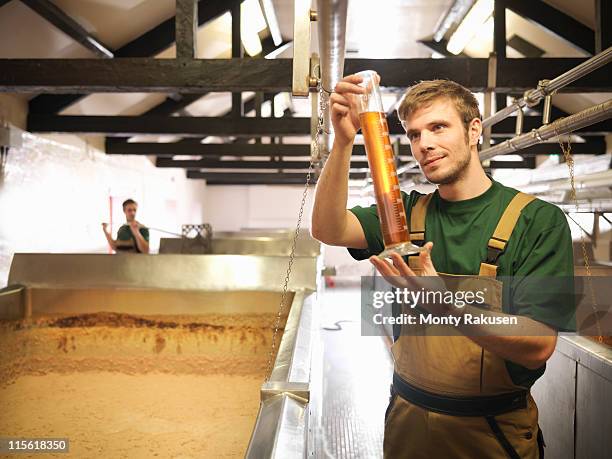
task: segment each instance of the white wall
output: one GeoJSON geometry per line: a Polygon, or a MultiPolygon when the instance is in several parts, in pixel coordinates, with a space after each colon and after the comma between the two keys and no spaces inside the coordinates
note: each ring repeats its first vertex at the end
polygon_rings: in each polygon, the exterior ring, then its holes
{"type": "MultiPolygon", "coordinates": [[[[10,150],[4,171],[0,176],[0,287],[5,285],[12,256],[14,252],[107,252],[108,248],[100,226],[102,221],[108,222],[110,217],[110,196],[114,202],[113,233],[124,220],[120,203],[130,196],[140,204],[137,219],[148,226],[179,233],[182,223],[200,223],[205,221],[202,203],[206,187],[203,181],[186,179],[183,170],[156,168],[146,157],[122,156],[111,156],[90,147],[85,143],[70,146],[24,132],[22,148],[10,150]]],[[[158,248],[161,232],[151,230],[151,246],[154,251],[158,248]]]]}
{"type": "MultiPolygon", "coordinates": [[[[214,231],[237,231],[245,228],[280,229],[295,229],[304,190],[304,186],[207,186],[206,192],[205,205],[207,221],[211,223],[214,231]]],[[[369,274],[369,262],[363,262],[357,265],[345,248],[324,245],[323,250],[323,257],[324,265],[336,267],[339,275],[345,274],[364,275],[369,274]]],[[[314,187],[311,185],[308,192],[301,224],[301,228],[305,231],[309,231],[311,224],[311,216],[314,199],[314,187]]],[[[350,198],[349,207],[357,204],[370,205],[370,199],[350,198]]]]}
{"type": "MultiPolygon", "coordinates": [[[[234,186],[214,185],[216,186],[207,186],[204,202],[206,221],[212,224],[213,231],[237,231],[244,228],[281,229],[295,229],[304,188],[303,186],[268,186],[264,185],[234,186]]],[[[301,228],[309,229],[314,195],[314,190],[311,185],[308,192],[301,224],[301,228]]]]}

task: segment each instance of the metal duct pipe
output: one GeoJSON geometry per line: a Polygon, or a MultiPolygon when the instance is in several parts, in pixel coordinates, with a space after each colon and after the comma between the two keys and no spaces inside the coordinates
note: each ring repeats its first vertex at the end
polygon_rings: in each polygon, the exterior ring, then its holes
{"type": "Polygon", "coordinates": [[[481,161],[503,154],[512,153],[538,143],[541,143],[550,138],[556,137],[609,118],[612,114],[612,98],[607,101],[588,108],[573,115],[563,118],[557,120],[552,123],[505,141],[492,147],[481,151],[479,156],[481,161]]]}
{"type": "Polygon", "coordinates": [[[539,85],[538,88],[526,92],[524,96],[520,99],[489,117],[482,121],[483,128],[494,125],[512,114],[527,105],[532,106],[538,103],[544,97],[562,88],[612,61],[612,47],[594,56],[581,64],[544,84],[539,85]]]}
{"type": "Polygon", "coordinates": [[[600,212],[607,213],[612,212],[612,200],[608,199],[596,199],[592,200],[590,199],[587,201],[579,201],[579,207],[578,212],[574,203],[561,203],[555,204],[563,210],[567,212],[576,213],[587,213],[600,212]]]}
{"type": "Polygon", "coordinates": [[[449,30],[455,30],[461,22],[475,2],[472,0],[456,0],[444,16],[435,29],[435,32],[433,38],[436,42],[440,42],[449,30]]]}
{"type": "MultiPolygon", "coordinates": [[[[608,188],[612,187],[612,170],[604,171],[575,177],[575,187],[577,192],[581,190],[601,187],[608,188]]],[[[540,194],[550,192],[571,190],[571,185],[568,178],[539,182],[533,182],[528,185],[517,187],[524,192],[534,194],[540,194]]]]}
{"type": "Polygon", "coordinates": [[[343,76],[345,49],[346,27],[348,0],[317,0],[317,23],[321,80],[322,88],[320,106],[324,107],[323,116],[323,132],[318,147],[323,150],[325,156],[331,150],[332,136],[331,120],[329,108],[329,96],[337,83],[343,76]]]}

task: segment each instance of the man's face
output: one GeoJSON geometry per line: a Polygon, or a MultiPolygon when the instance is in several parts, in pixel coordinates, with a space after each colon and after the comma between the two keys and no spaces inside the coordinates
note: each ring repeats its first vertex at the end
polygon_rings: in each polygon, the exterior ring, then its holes
{"type": "Polygon", "coordinates": [[[404,124],[414,157],[418,162],[425,176],[432,184],[451,184],[461,177],[470,163],[471,156],[469,143],[463,123],[452,101],[447,98],[440,98],[433,101],[430,105],[424,106],[407,117],[404,124]]]}
{"type": "Polygon", "coordinates": [[[137,210],[137,205],[133,204],[129,204],[124,207],[124,214],[125,212],[127,222],[131,222],[135,220],[135,218],[137,210]]]}

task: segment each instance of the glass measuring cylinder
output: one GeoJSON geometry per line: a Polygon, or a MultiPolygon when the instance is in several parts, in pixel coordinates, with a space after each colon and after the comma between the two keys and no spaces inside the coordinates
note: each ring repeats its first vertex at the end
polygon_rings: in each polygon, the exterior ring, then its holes
{"type": "Polygon", "coordinates": [[[378,82],[378,78],[374,71],[364,71],[357,73],[364,79],[360,85],[366,88],[366,93],[359,96],[358,105],[359,117],[369,165],[373,181],[376,201],[385,249],[378,257],[384,258],[395,252],[404,255],[420,252],[424,249],[411,243],[408,228],[406,215],[402,199],[395,163],[394,152],[390,142],[388,125],[382,103],[378,82]]]}

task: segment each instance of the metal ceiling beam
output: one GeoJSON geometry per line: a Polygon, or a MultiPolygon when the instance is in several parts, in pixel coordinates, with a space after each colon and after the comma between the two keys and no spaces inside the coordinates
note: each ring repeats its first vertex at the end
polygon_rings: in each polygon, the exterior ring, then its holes
{"type": "MultiPolygon", "coordinates": [[[[311,161],[268,161],[264,160],[256,161],[226,160],[213,160],[209,159],[197,160],[175,160],[171,158],[157,158],[156,163],[156,167],[167,168],[186,168],[193,169],[197,168],[204,169],[295,169],[308,169],[311,161]]],[[[351,161],[351,168],[360,169],[369,169],[367,161],[351,161]]]]}
{"type": "MultiPolygon", "coordinates": [[[[275,179],[265,180],[257,180],[259,179],[251,180],[238,181],[232,180],[220,180],[212,178],[206,181],[207,186],[245,186],[249,185],[258,186],[288,186],[293,185],[303,187],[305,182],[299,179],[287,180],[280,181],[275,179]]],[[[311,185],[316,183],[316,180],[311,180],[311,185]]]]}
{"type": "Polygon", "coordinates": [[[305,184],[306,173],[282,173],[278,174],[273,172],[258,173],[248,172],[204,172],[197,170],[190,170],[186,172],[188,178],[215,178],[219,180],[242,180],[246,179],[269,180],[275,178],[280,180],[285,179],[301,179],[305,184]]]}
{"type": "Polygon", "coordinates": [[[297,156],[306,157],[310,155],[310,145],[280,144],[243,144],[225,143],[207,144],[201,143],[199,139],[189,139],[174,143],[138,143],[116,142],[117,139],[110,138],[106,140],[106,154],[172,156],[179,155],[202,156],[262,156],[266,157],[275,156],[293,157],[297,156]]]}
{"type": "MultiPolygon", "coordinates": [[[[140,116],[153,115],[171,115],[183,109],[192,103],[207,95],[205,94],[193,94],[177,95],[173,98],[169,97],[162,103],[146,112],[140,116]]],[[[106,139],[107,154],[109,153],[108,148],[114,149],[120,151],[124,147],[128,145],[134,145],[128,143],[129,137],[124,137],[116,138],[110,137],[106,139]]],[[[203,138],[190,138],[185,140],[181,140],[173,143],[178,149],[192,147],[200,143],[203,138]]],[[[255,107],[255,97],[251,96],[243,102],[245,113],[249,113],[255,107]]],[[[275,94],[269,93],[264,93],[264,101],[272,100],[275,94]]],[[[161,145],[157,143],[151,143],[147,145],[161,145]]],[[[139,154],[152,154],[150,153],[136,153],[139,154]]],[[[225,116],[230,114],[229,110],[225,116]]]]}
{"type": "Polygon", "coordinates": [[[47,0],[22,0],[20,1],[64,33],[98,56],[105,58],[114,58],[114,53],[109,47],[93,36],[76,21],[55,5],[47,0]]]}
{"type": "MultiPolygon", "coordinates": [[[[488,68],[488,59],[470,58],[455,58],[443,59],[345,59],[345,74],[355,73],[365,68],[374,70],[382,77],[381,86],[404,88],[422,80],[444,78],[453,80],[473,91],[482,92],[487,88],[488,68]]],[[[545,78],[553,78],[575,67],[585,61],[585,58],[510,58],[498,60],[498,72],[496,92],[507,93],[520,93],[537,86],[539,80],[545,78]]],[[[562,92],[595,92],[600,90],[604,92],[612,90],[612,83],[606,70],[602,68],[564,88],[562,92]]]]}
{"type": "MultiPolygon", "coordinates": [[[[285,170],[298,169],[307,169],[311,161],[232,161],[210,160],[175,160],[168,158],[157,158],[156,163],[157,167],[170,168],[195,169],[236,169],[240,170],[253,169],[281,169],[285,170]]],[[[536,165],[535,160],[535,156],[525,158],[523,161],[491,161],[489,165],[489,169],[535,169],[536,165]]],[[[354,161],[350,164],[351,169],[369,169],[368,161],[354,161]]]]}
{"type": "MultiPolygon", "coordinates": [[[[291,71],[292,64],[290,59],[207,59],[182,61],[171,59],[129,58],[124,59],[0,59],[0,92],[53,92],[57,93],[84,92],[152,92],[187,93],[211,91],[264,91],[275,92],[290,91],[292,78],[291,71]]],[[[404,88],[424,79],[446,78],[457,82],[474,91],[483,91],[487,85],[487,59],[465,58],[449,58],[445,59],[346,59],[345,64],[345,73],[354,73],[365,68],[373,69],[383,77],[382,84],[389,88],[404,88]]],[[[548,77],[553,78],[584,62],[583,58],[521,58],[498,60],[498,83],[494,91],[501,93],[519,93],[537,86],[539,80],[548,77]]],[[[612,82],[606,69],[602,68],[565,87],[562,92],[601,92],[612,91],[612,82]]]]}
{"type": "Polygon", "coordinates": [[[222,136],[252,137],[263,136],[288,136],[303,135],[310,132],[310,118],[245,118],[235,119],[231,117],[173,117],[149,116],[77,116],[37,115],[28,115],[28,132],[53,132],[92,133],[123,137],[144,134],[159,134],[180,135],[185,137],[222,136]]]}
{"type": "Polygon", "coordinates": [[[488,168],[491,169],[535,169],[536,167],[535,157],[533,155],[532,157],[528,157],[521,161],[500,161],[494,160],[490,161],[488,168]]]}
{"type": "MultiPolygon", "coordinates": [[[[115,51],[115,58],[146,57],[155,56],[172,45],[175,39],[175,16],[163,22],[115,51]]],[[[57,113],[83,98],[87,94],[66,94],[62,95],[52,94],[43,94],[33,98],[29,103],[29,113],[57,113]]],[[[200,0],[198,7],[198,25],[201,26],[225,13],[233,4],[241,2],[241,0],[200,0]]]]}
{"type": "Polygon", "coordinates": [[[21,92],[25,91],[66,93],[75,92],[137,92],[200,93],[210,91],[226,92],[255,91],[289,91],[291,86],[291,62],[283,59],[201,59],[187,60],[140,58],[117,59],[104,60],[98,59],[0,59],[0,92],[21,92]]]}
{"type": "MultiPolygon", "coordinates": [[[[144,143],[116,141],[119,139],[110,138],[106,140],[106,154],[171,156],[179,155],[202,156],[257,156],[306,157],[310,156],[310,144],[243,144],[223,143],[207,144],[201,143],[199,139],[189,139],[174,143],[144,143]]],[[[354,145],[352,156],[366,156],[364,145],[354,145]]],[[[410,156],[411,152],[409,145],[400,145],[399,156],[410,156]]]]}
{"type": "MultiPolygon", "coordinates": [[[[287,179],[270,178],[264,179],[265,178],[257,179],[218,179],[214,177],[201,177],[197,175],[188,175],[188,178],[196,179],[199,178],[205,178],[207,186],[221,186],[226,185],[239,186],[254,185],[281,186],[294,185],[303,187],[305,183],[305,176],[301,178],[287,179]]],[[[316,180],[311,179],[311,184],[316,183],[316,180]]]]}
{"type": "MultiPolygon", "coordinates": [[[[185,137],[224,136],[249,137],[270,136],[301,136],[310,134],[310,118],[261,118],[203,117],[133,116],[66,116],[33,114],[28,116],[27,130],[31,132],[98,134],[104,134],[115,137],[123,137],[144,134],[157,134],[180,135],[185,137]]],[[[607,120],[579,130],[579,135],[600,135],[606,132],[612,132],[612,120],[607,120]]],[[[493,137],[507,136],[515,132],[514,118],[508,118],[493,126],[493,137]]],[[[541,125],[541,117],[525,116],[524,121],[524,130],[528,131],[541,125]]],[[[389,117],[389,132],[393,135],[403,135],[404,131],[396,118],[389,117]]]]}
{"type": "Polygon", "coordinates": [[[591,54],[595,54],[595,39],[593,30],[555,8],[540,0],[533,1],[517,0],[505,0],[507,8],[519,15],[538,24],[585,51],[591,54]]]}
{"type": "MultiPolygon", "coordinates": [[[[227,173],[216,173],[196,171],[187,171],[187,178],[198,179],[206,179],[208,185],[220,184],[231,185],[266,184],[272,184],[285,185],[289,184],[304,185],[306,181],[306,173],[241,173],[237,172],[227,173]]],[[[352,179],[366,179],[367,173],[363,172],[352,172],[349,177],[352,179]]],[[[316,182],[316,175],[311,176],[311,183],[316,182]]]]}

